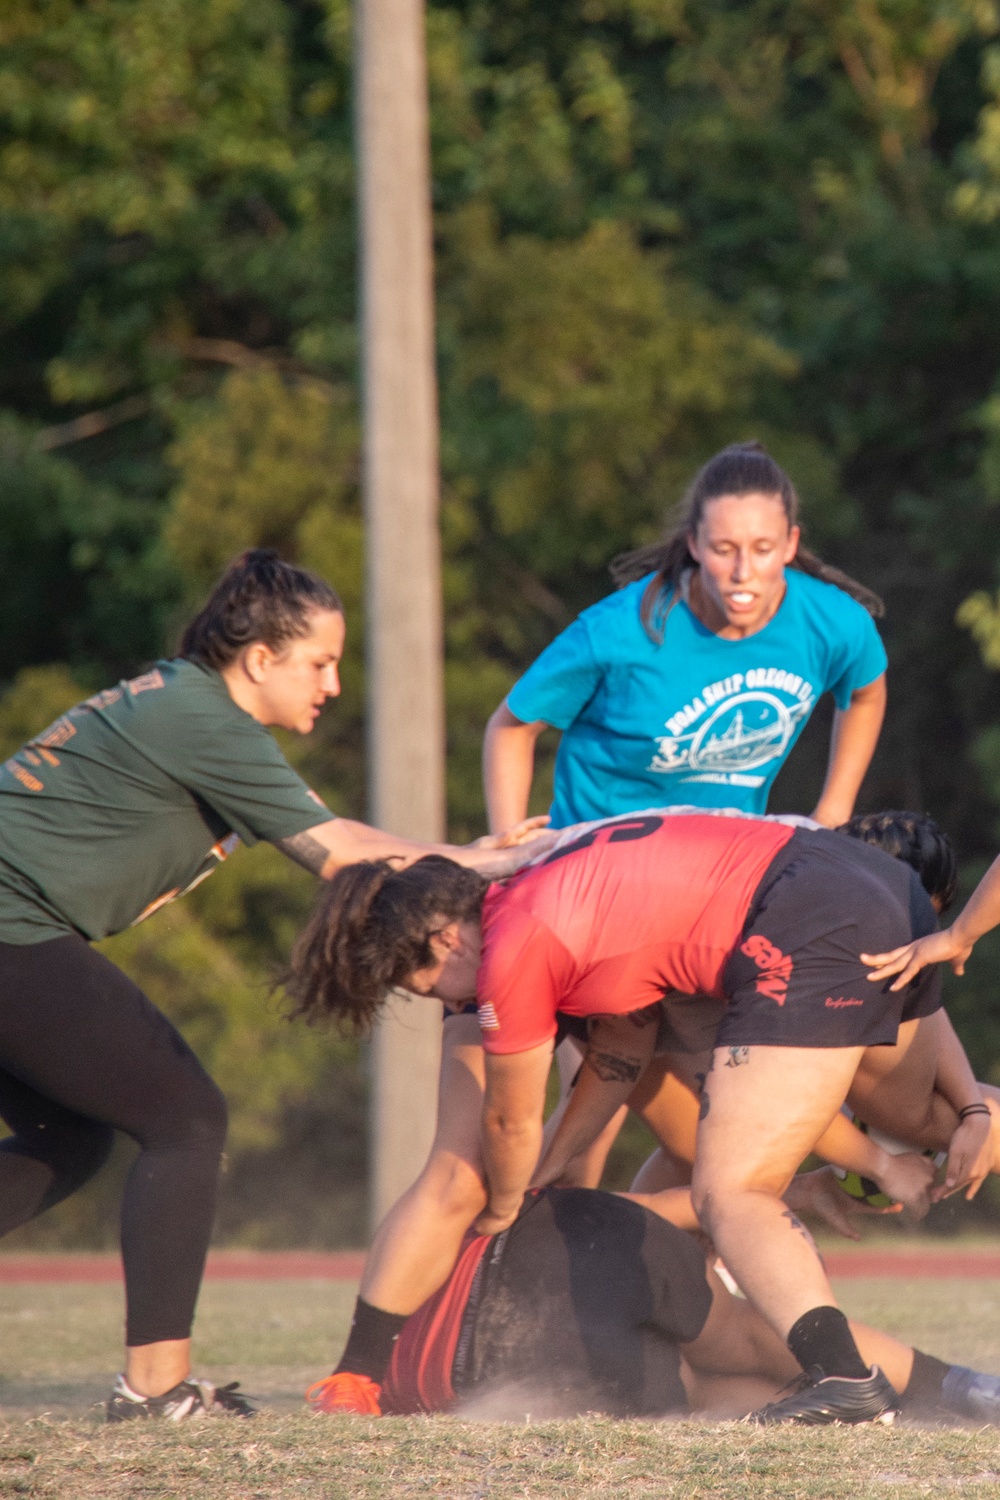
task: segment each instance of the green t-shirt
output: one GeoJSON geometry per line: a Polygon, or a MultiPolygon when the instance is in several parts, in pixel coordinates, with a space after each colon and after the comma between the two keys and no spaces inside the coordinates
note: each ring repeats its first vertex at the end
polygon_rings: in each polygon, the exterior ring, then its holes
{"type": "Polygon", "coordinates": [[[269,731],[233,702],[219,673],[188,660],[161,661],[149,672],[78,704],[0,767],[0,943],[31,944],[74,931],[95,940],[134,924],[211,873],[238,843],[286,838],[329,820],[332,815],[289,765],[269,731]]]}

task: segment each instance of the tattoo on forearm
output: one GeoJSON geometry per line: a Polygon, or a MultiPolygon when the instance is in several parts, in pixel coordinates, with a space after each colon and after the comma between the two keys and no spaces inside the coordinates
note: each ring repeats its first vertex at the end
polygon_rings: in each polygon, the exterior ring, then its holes
{"type": "Polygon", "coordinates": [[[790,1209],[784,1209],[782,1216],[789,1221],[790,1226],[801,1234],[812,1248],[818,1252],[814,1239],[810,1232],[798,1217],[790,1209]]]}
{"type": "Polygon", "coordinates": [[[702,1091],[699,1110],[699,1120],[702,1121],[708,1116],[710,1109],[710,1099],[707,1091],[702,1091]]]}
{"type": "Polygon", "coordinates": [[[586,1062],[603,1082],[634,1083],[638,1080],[642,1066],[636,1061],[605,1052],[587,1052],[586,1062]]]}
{"type": "Polygon", "coordinates": [[[288,857],[314,874],[320,875],[330,855],[330,851],[307,831],[289,837],[273,840],[274,846],[288,857]]]}
{"type": "Polygon", "coordinates": [[[731,1046],[728,1048],[729,1056],[725,1065],[729,1068],[736,1068],[748,1064],[750,1057],[750,1048],[747,1046],[731,1046]]]}

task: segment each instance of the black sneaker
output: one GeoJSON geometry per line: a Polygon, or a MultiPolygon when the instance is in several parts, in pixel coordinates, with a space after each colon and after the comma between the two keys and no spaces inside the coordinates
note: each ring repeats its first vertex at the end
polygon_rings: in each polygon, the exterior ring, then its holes
{"type": "Polygon", "coordinates": [[[968,1420],[1000,1426],[1000,1377],[976,1371],[967,1367],[951,1366],[943,1381],[940,1408],[946,1412],[968,1420]]]}
{"type": "Polygon", "coordinates": [[[175,1422],[208,1415],[253,1417],[256,1410],[246,1398],[238,1394],[238,1381],[217,1389],[210,1381],[193,1378],[181,1382],[165,1393],[156,1397],[143,1397],[129,1386],[123,1375],[118,1375],[112,1395],[106,1406],[106,1416],[109,1423],[138,1419],[157,1418],[175,1422]]]}
{"type": "Polygon", "coordinates": [[[749,1423],[767,1425],[788,1422],[810,1425],[878,1423],[892,1424],[899,1410],[899,1398],[895,1390],[877,1366],[872,1367],[870,1375],[864,1378],[824,1377],[818,1365],[799,1378],[782,1398],[759,1409],[743,1420],[749,1423]]]}

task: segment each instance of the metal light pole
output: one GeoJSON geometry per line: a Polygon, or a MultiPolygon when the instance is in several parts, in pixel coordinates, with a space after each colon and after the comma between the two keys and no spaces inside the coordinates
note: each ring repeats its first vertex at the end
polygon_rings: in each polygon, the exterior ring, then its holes
{"type": "MultiPolygon", "coordinates": [[[[377,827],[416,839],[441,840],[445,829],[443,657],[438,516],[438,440],[428,114],[423,0],[356,0],[356,115],[362,312],[363,484],[366,531],[366,604],[369,818],[377,827]]],[[[371,1206],[374,1225],[415,1178],[426,1158],[435,1126],[441,1019],[436,1004],[396,1001],[378,1028],[373,1049],[371,1206]]]]}

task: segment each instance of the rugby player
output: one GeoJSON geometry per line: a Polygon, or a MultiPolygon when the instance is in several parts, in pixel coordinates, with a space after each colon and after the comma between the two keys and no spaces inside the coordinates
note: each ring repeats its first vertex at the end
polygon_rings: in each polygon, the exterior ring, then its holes
{"type": "MultiPolygon", "coordinates": [[[[476,998],[487,1061],[481,1162],[471,1162],[468,1142],[456,1146],[456,1158],[482,1172],[478,1231],[501,1234],[514,1220],[539,1158],[545,1088],[560,1012],[593,1018],[587,1066],[541,1167],[554,1177],[583,1143],[578,1122],[593,1118],[595,1092],[606,1120],[625,1101],[653,1052],[661,997],[673,990],[728,999],[702,1101],[693,1193],[698,1217],[735,1277],[810,1376],[809,1393],[795,1397],[788,1417],[799,1420],[806,1405],[827,1420],[879,1419],[896,1401],[890,1383],[862,1359],[808,1235],[780,1199],[793,1174],[840,1109],[866,1046],[894,1043],[901,1019],[936,1012],[941,998],[933,976],[903,994],[868,985],[858,956],[875,934],[914,935],[934,927],[934,913],[914,871],[879,851],[832,834],[739,817],[650,813],[612,819],[567,838],[545,861],[506,886],[490,888],[442,858],[427,858],[399,872],[383,861],[350,867],[335,877],[295,950],[289,987],[302,1014],[369,1024],[392,987],[402,985],[460,1010],[476,998]]],[[[391,1215],[382,1296],[359,1304],[352,1341],[383,1342],[447,1278],[459,1246],[452,1226],[411,1221],[405,1201],[391,1215]]],[[[980,1117],[961,1121],[951,1141],[947,1176],[936,1197],[967,1182],[987,1131],[980,1117]]],[[[973,1082],[955,1108],[981,1102],[973,1082]]],[[[351,1371],[351,1340],[341,1368],[351,1371]]]]}
{"type": "MultiPolygon", "coordinates": [[[[615,1195],[590,1189],[548,1188],[530,1190],[514,1223],[499,1236],[468,1235],[447,1283],[408,1321],[393,1349],[380,1402],[385,1415],[450,1411],[481,1417],[553,1419],[594,1412],[620,1417],[660,1417],[692,1410],[718,1420],[760,1409],[759,1420],[766,1420],[767,1404],[802,1373],[789,1350],[750,1303],[730,1296],[693,1238],[657,1214],[615,1195]]],[[[1000,1378],[945,1363],[853,1321],[850,1328],[865,1359],[885,1371],[907,1416],[925,1419],[1000,1422],[1000,1378]]],[[[321,1411],[334,1376],[309,1389],[310,1404],[321,1411]]]]}
{"type": "MultiPolygon", "coordinates": [[[[973,1071],[944,1009],[926,1017],[902,1021],[896,1045],[867,1048],[846,1098],[852,1112],[866,1124],[918,1150],[945,1151],[959,1121],[951,1099],[968,1094],[973,1071]]],[[[712,1039],[722,1013],[722,1003],[704,999],[672,1009],[672,1021],[662,1027],[656,1055],[628,1102],[642,1115],[661,1143],[638,1173],[632,1188],[646,1194],[689,1182],[694,1155],[700,1081],[707,1070],[712,1039]]],[[[956,862],[950,840],[930,816],[892,811],[854,817],[837,831],[877,847],[915,869],[937,914],[947,910],[955,896],[956,862]]],[[[881,1147],[868,1136],[861,1140],[839,1117],[814,1148],[816,1154],[878,1183],[890,1166],[881,1147]]],[[[980,1104],[967,1107],[989,1117],[990,1133],[971,1176],[966,1196],[972,1198],[987,1173],[1000,1171],[1000,1089],[978,1081],[980,1104]]],[[[927,1203],[920,1201],[920,1174],[900,1174],[898,1165],[892,1182],[882,1190],[902,1201],[920,1218],[927,1203]]],[[[572,1172],[562,1177],[587,1186],[572,1172]]]]}

